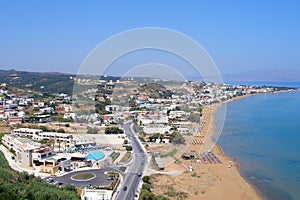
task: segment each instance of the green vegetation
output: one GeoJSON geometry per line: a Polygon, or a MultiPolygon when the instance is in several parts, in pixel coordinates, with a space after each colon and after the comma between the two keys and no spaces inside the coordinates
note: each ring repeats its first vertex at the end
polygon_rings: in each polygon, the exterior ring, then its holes
{"type": "Polygon", "coordinates": [[[111,181],[110,185],[106,186],[91,186],[88,188],[93,189],[99,189],[112,190],[114,189],[118,181],[119,177],[119,173],[115,172],[109,172],[106,174],[110,177],[114,177],[115,179],[111,181]]]}
{"type": "Polygon", "coordinates": [[[170,142],[174,144],[184,144],[185,142],[185,140],[183,136],[179,132],[175,131],[171,134],[170,138],[170,142]]]}
{"type": "Polygon", "coordinates": [[[128,151],[132,151],[132,146],[126,146],[126,150],[128,151]]]}
{"type": "Polygon", "coordinates": [[[115,126],[111,126],[113,127],[107,127],[105,130],[105,134],[121,134],[125,132],[121,129],[115,126]]]}
{"type": "Polygon", "coordinates": [[[183,192],[178,192],[172,185],[168,185],[167,187],[167,191],[164,194],[169,197],[176,197],[176,199],[181,200],[183,200],[187,198],[187,193],[183,192]]]}
{"type": "Polygon", "coordinates": [[[56,131],[59,133],[65,133],[65,130],[61,128],[60,128],[56,131]]]}
{"type": "Polygon", "coordinates": [[[158,170],[159,170],[158,164],[157,164],[155,160],[155,156],[153,155],[152,154],[151,161],[153,169],[158,170]]]}
{"type": "Polygon", "coordinates": [[[195,123],[199,123],[200,121],[200,117],[201,117],[200,113],[192,113],[188,118],[188,120],[195,123]]]}
{"type": "Polygon", "coordinates": [[[149,182],[150,180],[150,176],[145,176],[142,178],[143,182],[147,183],[151,183],[149,182]]]}
{"type": "Polygon", "coordinates": [[[177,153],[177,149],[175,148],[170,151],[163,154],[160,154],[160,155],[162,158],[169,157],[169,156],[172,157],[177,153]]]}
{"type": "Polygon", "coordinates": [[[114,162],[120,155],[120,153],[118,152],[114,152],[110,154],[111,159],[112,157],[112,162],[114,162]]]}
{"type": "Polygon", "coordinates": [[[72,94],[73,87],[74,81],[70,79],[70,74],[56,73],[48,73],[30,72],[11,70],[0,70],[0,78],[3,82],[8,83],[12,86],[22,87],[26,86],[28,88],[44,93],[52,94],[55,93],[61,93],[72,94]]]}
{"type": "Polygon", "coordinates": [[[140,125],[138,125],[136,120],[132,120],[134,121],[133,128],[134,132],[139,133],[140,136],[145,136],[146,135],[143,129],[140,125]]]}
{"type": "Polygon", "coordinates": [[[104,102],[100,102],[98,101],[95,105],[96,113],[100,114],[101,115],[109,114],[111,112],[109,112],[105,110],[105,106],[110,105],[111,105],[111,103],[109,99],[105,98],[104,102]]]}
{"type": "Polygon", "coordinates": [[[150,142],[155,142],[156,139],[160,139],[163,138],[163,134],[157,133],[155,134],[154,134],[150,136],[148,137],[150,138],[148,138],[150,142]]]}
{"type": "Polygon", "coordinates": [[[125,172],[126,171],[126,167],[123,166],[119,168],[120,171],[125,172]]]}
{"type": "Polygon", "coordinates": [[[0,140],[2,144],[2,137],[6,134],[11,134],[9,133],[0,133],[0,140]]]}
{"type": "Polygon", "coordinates": [[[152,185],[151,187],[150,177],[148,176],[144,176],[142,179],[144,183],[143,183],[141,191],[140,190],[139,200],[168,200],[168,198],[162,195],[155,195],[155,194],[151,192],[151,189],[152,185]]]}
{"type": "Polygon", "coordinates": [[[87,131],[88,134],[97,134],[98,133],[98,129],[95,127],[87,127],[88,130],[87,131]]]}
{"type": "Polygon", "coordinates": [[[74,122],[74,120],[72,119],[65,119],[61,117],[55,117],[53,116],[51,117],[52,121],[59,122],[63,122],[61,123],[66,122],[74,122]]]}
{"type": "Polygon", "coordinates": [[[53,142],[52,140],[44,139],[40,140],[31,140],[33,141],[47,146],[51,146],[53,142]]]}
{"type": "Polygon", "coordinates": [[[11,149],[9,149],[10,153],[12,153],[13,155],[17,155],[16,154],[15,150],[11,149]]]}
{"type": "Polygon", "coordinates": [[[39,128],[44,132],[51,132],[51,131],[48,127],[44,126],[40,126],[39,128]]]}
{"type": "Polygon", "coordinates": [[[19,200],[23,199],[34,200],[45,200],[43,199],[52,200],[62,200],[66,199],[75,200],[79,200],[80,198],[79,196],[71,186],[67,186],[60,188],[58,186],[47,184],[45,181],[38,177],[37,179],[34,175],[29,175],[23,171],[22,173],[14,171],[10,168],[3,154],[1,152],[0,157],[0,199],[4,199],[6,200],[10,199],[19,200]]]}
{"type": "Polygon", "coordinates": [[[93,178],[97,175],[93,174],[87,173],[80,173],[78,174],[77,174],[73,176],[72,175],[72,179],[77,180],[88,180],[93,178]]]}
{"type": "Polygon", "coordinates": [[[126,152],[125,154],[120,161],[120,163],[124,163],[128,162],[128,161],[131,156],[131,152],[126,152]]]}
{"type": "Polygon", "coordinates": [[[138,89],[139,93],[146,94],[144,95],[151,96],[153,98],[168,98],[172,96],[173,92],[169,90],[167,90],[165,86],[155,83],[148,83],[150,84],[145,84],[138,87],[138,89]]]}

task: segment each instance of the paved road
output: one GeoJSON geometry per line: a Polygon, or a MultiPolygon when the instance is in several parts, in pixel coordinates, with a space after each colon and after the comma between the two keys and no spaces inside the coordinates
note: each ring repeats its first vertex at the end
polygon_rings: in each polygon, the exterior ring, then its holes
{"type": "Polygon", "coordinates": [[[124,125],[124,130],[130,141],[133,148],[133,159],[131,165],[128,170],[127,174],[125,176],[123,184],[120,191],[117,196],[116,200],[133,200],[139,184],[141,180],[142,176],[138,176],[138,172],[142,174],[145,168],[147,157],[147,155],[136,137],[132,132],[130,127],[131,125],[132,124],[128,123],[124,125]],[[125,191],[124,187],[128,187],[125,191]]]}
{"type": "Polygon", "coordinates": [[[72,184],[76,187],[78,187],[82,188],[88,185],[89,184],[93,185],[98,186],[110,185],[110,181],[106,179],[109,177],[105,174],[104,173],[108,171],[116,171],[115,169],[108,167],[104,167],[106,168],[96,169],[83,170],[71,172],[65,175],[58,177],[53,177],[54,181],[58,181],[63,183],[64,184],[72,184]],[[86,180],[78,181],[72,179],[71,177],[77,174],[81,174],[79,173],[86,173],[95,174],[96,176],[96,177],[90,180],[86,180]]]}

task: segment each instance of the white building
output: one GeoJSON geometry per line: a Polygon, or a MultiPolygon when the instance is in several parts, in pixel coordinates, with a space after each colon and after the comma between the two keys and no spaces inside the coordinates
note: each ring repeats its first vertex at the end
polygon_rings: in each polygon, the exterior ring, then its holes
{"type": "Polygon", "coordinates": [[[32,158],[34,150],[40,148],[40,144],[38,143],[36,143],[26,138],[21,138],[15,135],[7,134],[5,134],[2,139],[2,143],[9,149],[13,149],[15,151],[16,157],[16,162],[20,164],[27,167],[32,166],[32,158]]]}
{"type": "Polygon", "coordinates": [[[75,113],[65,113],[63,118],[66,119],[76,119],[77,118],[77,114],[75,113]]]}
{"type": "Polygon", "coordinates": [[[107,105],[106,107],[105,105],[105,110],[109,112],[119,111],[117,110],[119,110],[119,106],[117,105],[107,105]]]}
{"type": "Polygon", "coordinates": [[[82,196],[81,194],[81,199],[84,200],[109,200],[111,199],[113,194],[113,190],[96,189],[91,189],[85,188],[83,191],[82,196]]]}
{"type": "Polygon", "coordinates": [[[22,137],[26,137],[31,138],[35,140],[39,140],[39,134],[43,132],[42,130],[38,129],[22,128],[18,128],[20,129],[13,129],[11,133],[11,134],[22,137]]]}

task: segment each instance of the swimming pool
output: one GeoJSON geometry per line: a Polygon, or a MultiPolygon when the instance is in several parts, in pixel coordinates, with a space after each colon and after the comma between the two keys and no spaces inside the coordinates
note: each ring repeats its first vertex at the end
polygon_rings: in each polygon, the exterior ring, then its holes
{"type": "Polygon", "coordinates": [[[93,160],[97,161],[102,159],[103,157],[104,159],[105,154],[101,151],[90,151],[89,153],[85,158],[88,160],[93,160]]]}

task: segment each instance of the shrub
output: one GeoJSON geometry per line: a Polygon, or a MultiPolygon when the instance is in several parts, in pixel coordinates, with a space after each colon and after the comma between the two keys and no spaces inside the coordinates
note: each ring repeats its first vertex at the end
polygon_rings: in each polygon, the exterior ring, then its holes
{"type": "Polygon", "coordinates": [[[98,133],[98,129],[95,127],[88,127],[87,133],[90,134],[97,134],[98,133]]]}
{"type": "Polygon", "coordinates": [[[132,151],[132,146],[126,146],[126,150],[128,151],[132,151]]]}
{"type": "Polygon", "coordinates": [[[59,133],[65,133],[65,130],[61,128],[56,131],[59,133]]]}
{"type": "Polygon", "coordinates": [[[150,180],[150,176],[144,176],[142,179],[144,183],[151,183],[149,182],[150,180]]]}
{"type": "Polygon", "coordinates": [[[107,127],[105,130],[105,134],[120,134],[125,132],[121,129],[115,126],[111,126],[113,127],[107,127]]]}

